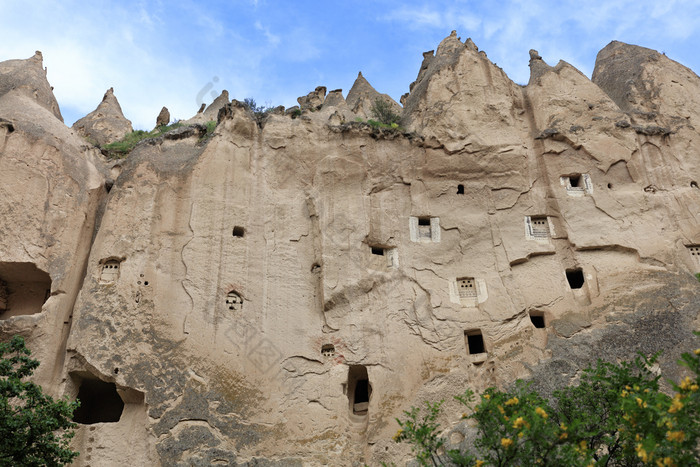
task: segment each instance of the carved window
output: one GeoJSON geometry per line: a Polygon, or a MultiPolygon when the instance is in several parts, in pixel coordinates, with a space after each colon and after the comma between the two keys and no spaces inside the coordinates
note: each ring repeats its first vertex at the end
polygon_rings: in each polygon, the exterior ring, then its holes
{"type": "Polygon", "coordinates": [[[582,195],[586,193],[591,193],[593,189],[591,179],[589,174],[573,174],[560,177],[560,182],[565,188],[568,194],[573,195],[582,195]]]}
{"type": "Polygon", "coordinates": [[[687,247],[692,259],[693,259],[695,263],[699,268],[700,266],[700,245],[691,245],[687,247]]]}
{"type": "Polygon", "coordinates": [[[545,318],[543,313],[542,312],[534,311],[530,311],[529,315],[531,322],[535,328],[542,329],[540,328],[545,328],[545,318]]]}
{"type": "Polygon", "coordinates": [[[458,291],[460,299],[477,299],[477,292],[475,279],[470,277],[468,278],[457,278],[458,291]]]}
{"type": "Polygon", "coordinates": [[[546,216],[526,216],[526,236],[528,239],[539,240],[548,240],[551,235],[549,226],[549,222],[546,216]]]}
{"type": "Polygon", "coordinates": [[[478,328],[473,330],[468,330],[464,331],[465,342],[468,354],[471,355],[486,354],[486,349],[482,333],[478,328]]]}
{"type": "Polygon", "coordinates": [[[105,284],[115,282],[119,278],[120,262],[117,260],[108,260],[102,265],[102,269],[100,277],[100,282],[105,284]]]}
{"type": "Polygon", "coordinates": [[[409,219],[410,237],[411,241],[418,242],[440,242],[440,232],[439,217],[427,217],[410,217],[409,219]]]}
{"type": "Polygon", "coordinates": [[[232,311],[238,311],[242,309],[243,301],[241,296],[236,292],[232,291],[227,294],[225,303],[227,308],[232,311]]]}
{"type": "Polygon", "coordinates": [[[581,289],[585,282],[584,274],[582,268],[577,268],[575,269],[570,269],[566,270],[566,277],[571,289],[581,289]]]}
{"type": "Polygon", "coordinates": [[[321,352],[322,356],[327,357],[334,357],[335,355],[335,349],[333,344],[324,344],[321,349],[321,352]]]}

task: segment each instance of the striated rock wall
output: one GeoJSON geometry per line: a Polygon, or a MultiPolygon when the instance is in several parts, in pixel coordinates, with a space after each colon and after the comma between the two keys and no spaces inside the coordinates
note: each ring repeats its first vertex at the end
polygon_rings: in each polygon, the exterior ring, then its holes
{"type": "Polygon", "coordinates": [[[615,360],[664,349],[660,368],[672,378],[679,353],[698,346],[691,330],[698,329],[700,253],[700,205],[697,116],[698,77],[689,70],[649,50],[614,42],[600,52],[593,82],[563,61],[552,68],[531,52],[532,79],[526,88],[515,84],[470,42],[450,35],[425,60],[403,108],[403,130],[380,129],[353,120],[379,94],[360,76],[348,98],[320,87],[300,100],[299,113],[272,112],[261,122],[239,101],[223,102],[213,137],[196,125],[143,142],[123,161],[109,161],[70,131],[46,106],[11,92],[0,94],[0,158],[5,219],[0,269],[7,305],[0,315],[0,337],[22,332],[42,362],[37,379],[55,395],[66,394],[89,402],[73,445],[82,453],[75,465],[351,465],[410,460],[409,450],[390,441],[403,410],[424,400],[447,399],[443,425],[451,443],[460,443],[465,433],[450,396],[531,377],[545,392],[568,383],[583,366],[599,357],[615,360]],[[50,276],[50,297],[30,315],[12,316],[14,290],[36,290],[47,278],[32,267],[50,276]],[[637,66],[625,81],[616,79],[619,63],[637,66]],[[634,96],[630,108],[620,96],[634,96]]]}

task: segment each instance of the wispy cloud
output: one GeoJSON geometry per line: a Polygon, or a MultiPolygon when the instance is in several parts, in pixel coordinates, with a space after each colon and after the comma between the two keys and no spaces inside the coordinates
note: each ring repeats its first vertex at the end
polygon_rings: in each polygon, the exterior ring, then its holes
{"type": "Polygon", "coordinates": [[[34,0],[32,8],[25,8],[18,2],[8,2],[0,18],[0,60],[31,57],[36,49],[43,50],[49,78],[68,124],[95,109],[106,89],[113,87],[125,113],[139,129],[152,127],[161,106],[166,105],[175,118],[188,118],[196,112],[198,94],[211,103],[212,95],[227,89],[234,98],[254,97],[259,101],[294,105],[296,96],[305,94],[320,84],[348,89],[359,70],[368,71],[377,89],[398,98],[416,76],[423,51],[436,48],[440,40],[455,28],[463,39],[469,37],[517,83],[529,81],[528,50],[534,47],[551,65],[563,58],[590,76],[597,51],[611,40],[620,40],[662,50],[697,71],[700,67],[696,46],[700,39],[700,4],[695,0],[627,0],[582,2],[570,0],[484,2],[476,0],[435,0],[431,2],[380,0],[369,2],[328,3],[322,8],[308,0],[293,2],[267,2],[263,0],[213,1],[204,5],[194,0],[126,0],[94,4],[70,0],[34,0]]]}

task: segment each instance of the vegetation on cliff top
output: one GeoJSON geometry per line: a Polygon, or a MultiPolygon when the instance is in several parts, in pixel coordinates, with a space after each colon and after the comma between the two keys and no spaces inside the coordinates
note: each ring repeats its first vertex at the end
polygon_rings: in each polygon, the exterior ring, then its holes
{"type": "Polygon", "coordinates": [[[79,402],[71,402],[67,399],[55,400],[44,394],[41,387],[27,380],[39,365],[38,361],[30,357],[31,353],[25,346],[24,339],[15,335],[10,342],[0,343],[0,466],[53,466],[71,463],[80,453],[71,450],[69,444],[77,425],[71,421],[75,409],[79,406],[79,402]]]}
{"type": "Polygon", "coordinates": [[[668,395],[660,391],[659,377],[651,369],[658,355],[648,358],[639,355],[634,361],[614,364],[599,360],[595,366],[585,369],[577,384],[555,392],[552,400],[548,400],[529,388],[528,384],[518,381],[512,391],[501,391],[491,387],[480,395],[478,403],[473,405],[475,397],[471,389],[455,399],[472,410],[460,417],[476,425],[477,435],[472,452],[457,449],[445,451],[440,425],[436,422],[443,402],[427,403],[425,409],[413,408],[404,412],[405,419],[397,419],[400,428],[393,440],[409,443],[420,465],[517,466],[552,465],[561,466],[675,466],[700,465],[700,348],[691,353],[684,353],[679,363],[688,368],[693,375],[685,377],[680,383],[670,382],[675,394],[668,395]]]}
{"type": "MultiPolygon", "coordinates": [[[[181,122],[177,121],[168,125],[158,126],[149,132],[142,130],[136,130],[126,135],[125,137],[118,141],[104,145],[100,147],[104,155],[110,158],[117,159],[124,158],[142,141],[151,138],[156,138],[170,131],[183,126],[181,122]]],[[[205,124],[206,130],[206,134],[202,137],[205,138],[213,133],[217,123],[216,121],[210,121],[205,124]]]]}

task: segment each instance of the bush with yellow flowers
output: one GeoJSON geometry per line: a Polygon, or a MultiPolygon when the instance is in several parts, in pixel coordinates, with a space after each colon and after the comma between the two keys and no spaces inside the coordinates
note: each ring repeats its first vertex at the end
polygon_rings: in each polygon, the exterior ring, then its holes
{"type": "Polygon", "coordinates": [[[522,381],[518,381],[510,392],[489,388],[477,398],[470,389],[456,398],[471,410],[460,417],[474,421],[478,433],[472,451],[444,450],[444,441],[439,435],[441,428],[437,422],[442,402],[426,403],[426,412],[415,408],[405,412],[406,420],[397,420],[401,428],[394,439],[398,442],[409,442],[420,465],[427,466],[449,465],[482,466],[530,466],[541,465],[564,466],[677,466],[700,465],[700,349],[690,353],[684,353],[679,363],[687,368],[692,375],[671,384],[674,392],[669,395],[660,390],[660,376],[650,371],[659,354],[647,358],[641,355],[632,361],[613,364],[599,360],[596,365],[585,369],[576,384],[555,392],[551,400],[544,398],[522,381]]]}

